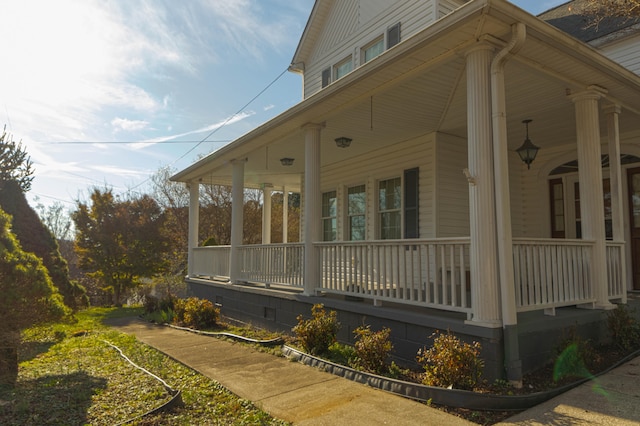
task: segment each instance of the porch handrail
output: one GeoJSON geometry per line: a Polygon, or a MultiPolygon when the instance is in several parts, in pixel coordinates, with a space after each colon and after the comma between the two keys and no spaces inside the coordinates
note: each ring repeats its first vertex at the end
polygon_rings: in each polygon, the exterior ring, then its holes
{"type": "Polygon", "coordinates": [[[594,241],[577,239],[513,238],[513,249],[514,273],[516,296],[516,305],[519,312],[560,307],[594,302],[595,300],[591,279],[591,260],[594,241]]]}
{"type": "Polygon", "coordinates": [[[275,283],[299,288],[303,288],[304,254],[304,245],[301,243],[278,243],[274,244],[267,244],[243,245],[239,247],[241,268],[240,275],[241,280],[263,283],[269,285],[275,283]]]}
{"type": "Polygon", "coordinates": [[[321,292],[341,294],[363,298],[373,299],[374,304],[385,301],[416,305],[461,312],[471,313],[471,304],[469,270],[469,257],[470,237],[457,237],[437,239],[386,240],[323,242],[314,243],[321,265],[321,292]]]}
{"type": "Polygon", "coordinates": [[[626,304],[626,271],[624,253],[625,241],[607,241],[606,245],[607,267],[608,289],[608,295],[609,299],[620,299],[626,304]]]}
{"type": "Polygon", "coordinates": [[[193,274],[196,276],[213,278],[214,277],[220,277],[229,278],[230,274],[230,262],[231,246],[227,245],[222,246],[205,246],[193,248],[193,274]]]}

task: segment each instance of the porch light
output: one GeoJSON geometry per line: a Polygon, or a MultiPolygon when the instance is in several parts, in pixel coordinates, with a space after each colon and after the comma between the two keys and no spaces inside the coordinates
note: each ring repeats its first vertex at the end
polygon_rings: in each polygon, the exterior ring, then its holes
{"type": "Polygon", "coordinates": [[[343,137],[339,137],[335,139],[335,140],[337,147],[341,148],[345,148],[349,147],[352,141],[352,139],[351,138],[343,137]]]}
{"type": "Polygon", "coordinates": [[[522,121],[526,128],[526,137],[523,143],[516,151],[524,163],[527,164],[527,168],[530,169],[530,164],[534,161],[539,150],[539,148],[530,141],[528,133],[528,124],[533,120],[527,119],[522,121]]]}
{"type": "Polygon", "coordinates": [[[294,159],[295,158],[291,158],[285,157],[286,158],[281,158],[280,161],[283,166],[289,166],[293,165],[294,159]]]}

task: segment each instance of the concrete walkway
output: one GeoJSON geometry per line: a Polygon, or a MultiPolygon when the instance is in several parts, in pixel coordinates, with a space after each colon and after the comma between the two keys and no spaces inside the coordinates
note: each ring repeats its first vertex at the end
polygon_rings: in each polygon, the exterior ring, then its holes
{"type": "MultiPolygon", "coordinates": [[[[218,382],[237,395],[252,402],[275,417],[300,425],[474,425],[465,420],[417,402],[359,384],[301,364],[254,350],[248,346],[148,323],[135,318],[123,318],[111,321],[110,325],[125,333],[134,335],[140,340],[218,382]]],[[[555,398],[512,417],[499,425],[640,425],[640,358],[636,358],[611,372],[555,398]]]]}
{"type": "Polygon", "coordinates": [[[514,416],[499,425],[512,425],[540,426],[545,425],[594,425],[623,426],[640,425],[640,356],[632,360],[606,374],[602,375],[597,378],[561,395],[514,416]]]}
{"type": "Polygon", "coordinates": [[[239,397],[249,400],[273,416],[300,425],[411,425],[474,425],[465,420],[420,403],[356,383],[289,360],[254,350],[248,346],[224,340],[151,324],[135,318],[122,318],[110,321],[109,325],[122,332],[134,335],[138,339],[221,384],[239,397]]]}

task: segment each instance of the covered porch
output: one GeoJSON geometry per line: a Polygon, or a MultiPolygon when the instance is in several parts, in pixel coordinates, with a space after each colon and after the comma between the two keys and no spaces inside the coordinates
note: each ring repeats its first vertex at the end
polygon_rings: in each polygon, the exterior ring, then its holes
{"type": "MultiPolygon", "coordinates": [[[[552,315],[560,308],[574,306],[603,310],[615,308],[611,301],[625,303],[634,265],[629,224],[637,211],[623,190],[630,187],[621,158],[640,145],[640,78],[552,27],[509,4],[477,1],[463,6],[281,114],[174,176],[173,180],[187,183],[191,189],[188,280],[202,289],[207,281],[236,288],[245,282],[278,294],[299,295],[313,301],[318,295],[343,297],[346,303],[364,300],[373,308],[428,309],[424,322],[440,315],[444,324],[454,318],[497,341],[504,350],[494,361],[499,369],[504,356],[509,378],[521,375],[518,335],[518,316],[537,311],[552,315]],[[208,184],[232,185],[233,199],[230,246],[198,247],[199,186],[208,184]],[[270,192],[301,193],[301,234],[298,243],[270,244],[270,192]],[[575,159],[579,198],[580,238],[553,238],[554,226],[571,226],[564,212],[570,202],[563,188],[558,199],[551,190],[552,170],[575,159]],[[263,245],[243,245],[243,188],[263,189],[263,245]],[[530,120],[530,137],[541,150],[534,162],[525,166],[516,152],[525,137],[524,120],[530,120]],[[606,169],[611,188],[606,210],[603,188],[603,153],[609,158],[606,169]],[[362,194],[363,208],[351,209],[351,193],[362,194]],[[605,219],[611,223],[612,239],[606,239],[605,219]]],[[[278,315],[265,307],[265,318],[278,315]]]]}

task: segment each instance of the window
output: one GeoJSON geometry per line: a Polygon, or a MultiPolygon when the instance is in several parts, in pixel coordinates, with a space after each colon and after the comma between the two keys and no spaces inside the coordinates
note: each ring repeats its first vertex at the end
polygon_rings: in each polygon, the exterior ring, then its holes
{"type": "Polygon", "coordinates": [[[363,53],[362,55],[363,59],[363,64],[378,56],[384,51],[384,39],[381,35],[380,37],[369,44],[362,49],[363,53]]]}
{"type": "Polygon", "coordinates": [[[387,31],[387,47],[388,49],[394,46],[400,42],[400,23],[398,23],[390,27],[387,31]]]}
{"type": "Polygon", "coordinates": [[[334,66],[334,75],[336,80],[341,78],[347,74],[352,71],[353,66],[352,65],[352,59],[350,55],[348,58],[342,61],[334,66]]]}
{"type": "Polygon", "coordinates": [[[551,238],[565,238],[565,225],[564,202],[564,192],[562,179],[553,179],[549,181],[550,189],[551,215],[551,238]]]}
{"type": "Polygon", "coordinates": [[[365,214],[366,210],[366,200],[365,185],[358,185],[360,186],[350,187],[347,192],[348,228],[347,233],[348,239],[353,241],[365,239],[366,225],[366,218],[365,214]]]}
{"type": "Polygon", "coordinates": [[[401,239],[401,177],[391,179],[380,181],[378,188],[379,214],[379,230],[381,239],[401,239]]]}
{"type": "Polygon", "coordinates": [[[419,179],[419,168],[404,170],[404,192],[405,198],[404,207],[405,227],[404,238],[419,238],[419,179]]]}
{"type": "Polygon", "coordinates": [[[329,85],[331,81],[331,70],[332,69],[328,68],[322,71],[322,88],[323,88],[329,85]]]}
{"type": "Polygon", "coordinates": [[[337,214],[337,207],[336,190],[322,194],[322,212],[323,234],[323,241],[336,241],[337,222],[336,218],[337,214]]]}

